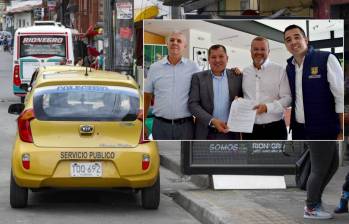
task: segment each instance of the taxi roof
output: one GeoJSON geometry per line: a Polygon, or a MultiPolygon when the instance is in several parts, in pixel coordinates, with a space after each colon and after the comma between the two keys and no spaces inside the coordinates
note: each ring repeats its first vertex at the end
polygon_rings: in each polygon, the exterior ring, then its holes
{"type": "Polygon", "coordinates": [[[56,66],[44,66],[39,69],[39,73],[35,82],[34,88],[46,86],[59,85],[65,84],[66,85],[72,84],[73,85],[100,85],[123,86],[138,89],[138,85],[132,77],[128,75],[124,75],[117,72],[113,72],[100,70],[90,69],[90,68],[74,66],[62,65],[56,66]]]}

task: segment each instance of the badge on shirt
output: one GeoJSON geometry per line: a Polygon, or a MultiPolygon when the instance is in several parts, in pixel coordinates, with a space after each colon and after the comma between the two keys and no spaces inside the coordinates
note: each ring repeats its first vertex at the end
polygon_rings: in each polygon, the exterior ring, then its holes
{"type": "Polygon", "coordinates": [[[321,75],[319,74],[318,73],[319,70],[318,67],[311,67],[311,74],[308,78],[312,79],[313,78],[321,78],[321,75]]]}

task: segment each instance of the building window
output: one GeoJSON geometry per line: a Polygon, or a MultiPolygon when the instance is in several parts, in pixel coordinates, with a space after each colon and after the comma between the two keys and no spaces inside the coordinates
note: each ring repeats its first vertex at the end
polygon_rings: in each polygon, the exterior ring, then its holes
{"type": "Polygon", "coordinates": [[[240,10],[245,10],[250,9],[250,0],[240,0],[240,10]]]}
{"type": "Polygon", "coordinates": [[[221,15],[225,15],[226,13],[225,14],[226,6],[226,0],[219,0],[218,5],[218,9],[219,13],[217,14],[221,15]]]}
{"type": "Polygon", "coordinates": [[[84,15],[87,15],[88,9],[88,4],[87,0],[84,0],[83,7],[84,15]]]}
{"type": "MultiPolygon", "coordinates": [[[[166,45],[160,45],[144,44],[144,62],[145,70],[148,71],[150,67],[151,64],[160,60],[167,55],[168,55],[168,50],[166,45]]],[[[146,74],[145,75],[146,77],[146,74]]]]}

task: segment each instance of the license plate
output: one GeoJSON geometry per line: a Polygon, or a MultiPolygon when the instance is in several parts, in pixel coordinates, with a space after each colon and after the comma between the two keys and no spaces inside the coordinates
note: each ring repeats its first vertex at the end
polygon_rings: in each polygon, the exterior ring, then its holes
{"type": "Polygon", "coordinates": [[[71,169],[70,169],[72,178],[73,177],[101,177],[102,175],[102,163],[100,162],[72,162],[71,165],[71,169]]]}

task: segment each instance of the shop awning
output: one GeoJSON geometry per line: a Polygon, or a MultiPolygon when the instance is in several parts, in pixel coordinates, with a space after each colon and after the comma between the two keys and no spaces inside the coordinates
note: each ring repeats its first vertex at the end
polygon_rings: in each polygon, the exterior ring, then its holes
{"type": "Polygon", "coordinates": [[[137,22],[146,19],[151,19],[157,17],[159,13],[159,9],[158,7],[154,5],[155,6],[149,6],[143,9],[136,13],[134,18],[134,22],[137,22]]]}

